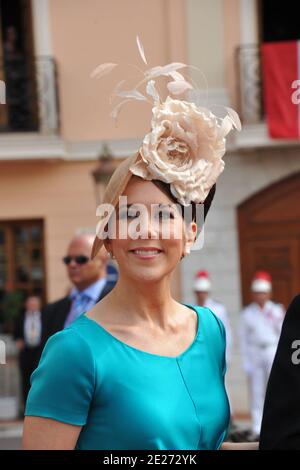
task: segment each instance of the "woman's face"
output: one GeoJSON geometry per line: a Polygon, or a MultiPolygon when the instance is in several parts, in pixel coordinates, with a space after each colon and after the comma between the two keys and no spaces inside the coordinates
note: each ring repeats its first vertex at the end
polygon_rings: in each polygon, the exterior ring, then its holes
{"type": "Polygon", "coordinates": [[[197,229],[197,225],[193,222],[188,229],[179,211],[174,208],[174,202],[152,182],[133,176],[122,195],[127,197],[126,204],[121,201],[116,210],[116,237],[105,241],[106,250],[112,251],[118,263],[120,275],[124,275],[138,281],[158,281],[173,271],[182,256],[193,243],[197,229]],[[126,238],[121,238],[118,234],[125,228],[126,238]],[[129,213],[136,208],[136,214],[129,213]],[[142,216],[137,211],[142,208],[142,216]],[[134,227],[136,235],[133,240],[134,227]],[[128,214],[128,208],[133,203],[128,214]],[[143,205],[138,207],[137,203],[143,205]]]}

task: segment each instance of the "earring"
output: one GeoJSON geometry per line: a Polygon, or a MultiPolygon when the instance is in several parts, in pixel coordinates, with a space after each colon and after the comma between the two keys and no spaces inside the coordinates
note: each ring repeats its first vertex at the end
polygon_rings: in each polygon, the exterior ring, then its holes
{"type": "Polygon", "coordinates": [[[190,248],[188,247],[186,247],[183,254],[182,253],[181,259],[183,259],[186,255],[190,254],[190,248]]]}
{"type": "Polygon", "coordinates": [[[114,257],[113,252],[109,252],[109,255],[111,259],[115,259],[115,255],[114,257]]]}

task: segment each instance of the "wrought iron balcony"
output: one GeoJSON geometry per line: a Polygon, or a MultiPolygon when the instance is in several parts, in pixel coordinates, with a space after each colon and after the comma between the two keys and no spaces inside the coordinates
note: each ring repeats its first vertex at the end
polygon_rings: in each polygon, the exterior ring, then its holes
{"type": "Polygon", "coordinates": [[[262,89],[261,55],[260,50],[258,45],[242,45],[237,50],[238,87],[239,95],[239,110],[244,124],[256,124],[264,122],[264,115],[262,89]]]}
{"type": "Polygon", "coordinates": [[[55,61],[50,57],[41,57],[27,58],[3,59],[0,65],[0,79],[5,82],[6,104],[0,104],[0,132],[4,133],[11,132],[38,132],[45,135],[50,135],[57,134],[59,129],[59,112],[57,88],[57,71],[55,61]]]}

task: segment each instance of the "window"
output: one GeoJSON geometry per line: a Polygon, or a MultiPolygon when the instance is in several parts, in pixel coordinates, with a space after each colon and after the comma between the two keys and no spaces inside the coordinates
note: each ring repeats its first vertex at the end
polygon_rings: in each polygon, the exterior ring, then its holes
{"type": "Polygon", "coordinates": [[[0,0],[0,79],[4,81],[6,85],[6,105],[0,107],[0,131],[5,132],[13,132],[38,131],[38,110],[36,68],[33,47],[32,22],[31,13],[31,0],[0,0]]]}
{"type": "Polygon", "coordinates": [[[11,312],[4,311],[3,306],[7,297],[8,293],[16,293],[16,299],[20,298],[20,293],[24,299],[28,294],[36,294],[40,296],[43,302],[45,302],[45,274],[44,251],[43,221],[38,220],[36,221],[18,221],[0,222],[0,323],[5,324],[11,312]]]}
{"type": "Polygon", "coordinates": [[[300,2],[292,0],[261,0],[260,4],[261,16],[261,38],[262,42],[282,41],[289,40],[295,40],[300,39],[300,24],[299,20],[300,16],[300,2]]]}

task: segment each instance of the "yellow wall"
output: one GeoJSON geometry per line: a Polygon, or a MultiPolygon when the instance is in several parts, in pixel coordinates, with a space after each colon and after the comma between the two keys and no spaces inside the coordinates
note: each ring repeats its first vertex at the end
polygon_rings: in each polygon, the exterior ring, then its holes
{"type": "Polygon", "coordinates": [[[92,182],[89,172],[94,167],[95,163],[22,162],[14,163],[4,163],[0,163],[0,199],[2,203],[0,207],[0,220],[43,218],[45,226],[45,236],[47,291],[48,299],[52,300],[64,294],[68,285],[65,274],[65,270],[61,260],[69,240],[78,228],[89,227],[94,228],[96,224],[95,207],[95,201],[92,182]]]}
{"type": "Polygon", "coordinates": [[[139,34],[144,46],[149,66],[165,64],[172,60],[181,61],[185,60],[185,0],[50,0],[49,5],[53,54],[58,64],[62,130],[63,137],[72,140],[90,140],[102,138],[133,138],[143,136],[148,130],[152,107],[142,102],[130,104],[124,109],[118,128],[114,128],[112,120],[109,115],[111,109],[108,103],[108,96],[117,82],[130,76],[134,68],[121,67],[108,76],[100,80],[91,80],[90,72],[101,62],[115,62],[121,64],[133,64],[143,67],[143,63],[137,51],[135,35],[139,34]]]}
{"type": "Polygon", "coordinates": [[[240,35],[241,31],[240,16],[240,0],[223,0],[224,24],[224,47],[225,81],[228,91],[231,103],[232,106],[236,108],[238,103],[238,80],[237,55],[237,49],[240,44],[240,35]]]}
{"type": "MultiPolygon", "coordinates": [[[[197,67],[205,74],[209,88],[222,88],[224,85],[224,60],[223,27],[223,0],[187,0],[187,30],[189,63],[197,67]]],[[[198,84],[199,88],[204,88],[204,83],[199,74],[195,72],[193,75],[198,84]]]]}
{"type": "MultiPolygon", "coordinates": [[[[187,24],[188,62],[193,65],[197,66],[206,77],[208,84],[208,91],[216,89],[224,89],[228,94],[231,106],[236,107],[237,101],[237,88],[238,84],[236,54],[237,47],[240,45],[241,25],[240,4],[241,0],[186,0],[187,18],[187,24]]],[[[197,83],[199,88],[206,88],[205,82],[198,72],[193,72],[193,78],[197,83]]]]}

